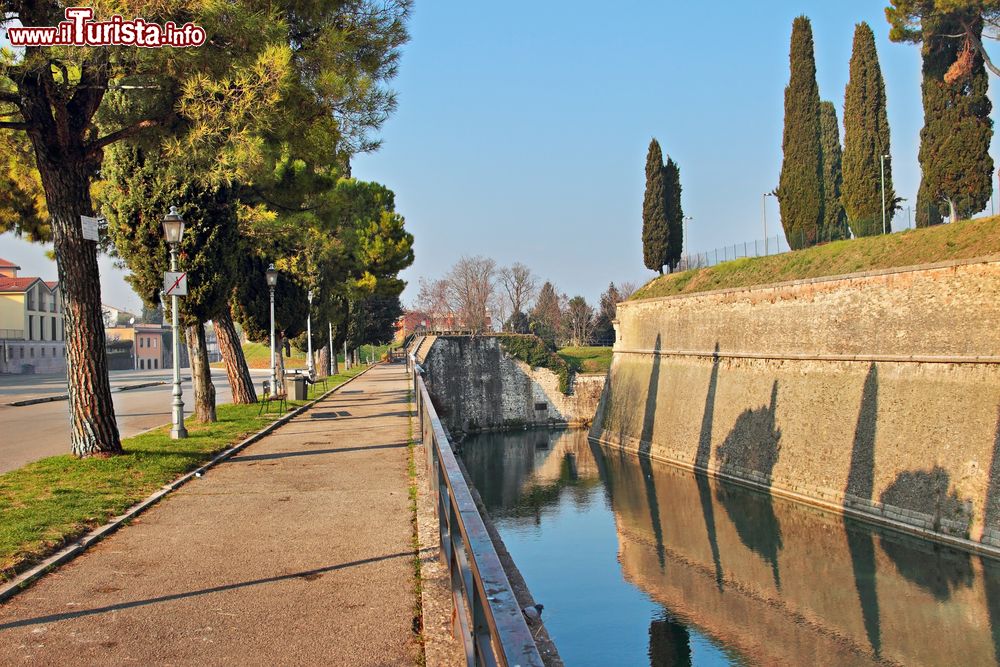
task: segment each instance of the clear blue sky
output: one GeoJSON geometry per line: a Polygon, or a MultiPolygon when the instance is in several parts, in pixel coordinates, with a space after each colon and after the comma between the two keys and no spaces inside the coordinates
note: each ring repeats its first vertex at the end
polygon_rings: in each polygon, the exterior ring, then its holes
{"type": "MultiPolygon", "coordinates": [[[[354,176],[385,183],[397,193],[397,206],[416,238],[414,266],[403,274],[410,284],[402,299],[408,305],[415,296],[418,277],[439,277],[462,254],[486,254],[502,264],[520,261],[570,295],[581,294],[593,302],[610,281],[643,281],[652,275],[642,265],[640,237],[645,154],[652,136],[681,167],[684,211],[695,219],[688,227],[692,252],[761,237],[761,194],[776,186],[780,169],[784,87],[788,79],[788,47],[792,18],[803,13],[812,19],[821,97],[834,102],[840,116],[855,23],[866,20],[873,27],[887,88],[896,189],[912,206],[919,181],[917,155],[922,120],[919,47],[889,42],[882,0],[722,2],[707,5],[680,1],[609,4],[589,1],[550,3],[519,1],[500,3],[416,0],[409,44],[405,47],[396,82],[400,108],[384,127],[382,150],[354,159],[354,176]]],[[[0,255],[53,278],[39,252],[7,235],[0,237],[0,255]]],[[[136,305],[119,276],[104,261],[106,302],[136,305]]],[[[777,202],[768,199],[769,233],[779,230],[777,202]]]]}

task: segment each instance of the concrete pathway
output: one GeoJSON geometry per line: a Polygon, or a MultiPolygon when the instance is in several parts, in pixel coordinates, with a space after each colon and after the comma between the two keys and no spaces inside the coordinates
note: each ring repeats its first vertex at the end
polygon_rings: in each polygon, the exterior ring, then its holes
{"type": "Polygon", "coordinates": [[[378,366],[240,454],[174,493],[135,522],[0,607],[0,664],[75,664],[390,665],[413,664],[417,651],[412,636],[414,600],[412,529],[407,488],[408,395],[404,366],[378,366]]]}

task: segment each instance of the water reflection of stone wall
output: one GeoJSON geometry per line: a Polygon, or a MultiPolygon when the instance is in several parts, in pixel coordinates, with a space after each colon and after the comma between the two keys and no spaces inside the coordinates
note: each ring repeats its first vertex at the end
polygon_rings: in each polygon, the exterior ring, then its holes
{"type": "Polygon", "coordinates": [[[838,665],[886,663],[945,665],[995,664],[994,624],[998,575],[976,557],[892,532],[878,534],[868,525],[845,522],[835,515],[737,486],[717,482],[655,462],[650,476],[636,457],[623,452],[603,450],[594,445],[618,528],[620,560],[624,575],[678,618],[740,653],[750,663],[773,665],[838,665]],[[871,547],[857,549],[858,541],[871,547]]]}
{"type": "Polygon", "coordinates": [[[735,477],[767,489],[943,535],[1000,547],[1000,363],[995,363],[1000,335],[1000,262],[982,262],[936,268],[634,302],[619,307],[619,340],[593,435],[602,441],[675,463],[735,477]],[[928,356],[947,355],[968,363],[929,363],[928,356]]]}

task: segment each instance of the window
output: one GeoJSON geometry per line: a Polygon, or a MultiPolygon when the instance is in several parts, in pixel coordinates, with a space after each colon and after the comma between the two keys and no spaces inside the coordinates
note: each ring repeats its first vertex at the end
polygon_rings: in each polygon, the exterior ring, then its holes
{"type": "Polygon", "coordinates": [[[22,348],[19,348],[20,355],[20,359],[24,359],[24,347],[20,347],[22,348]]]}
{"type": "Polygon", "coordinates": [[[34,315],[28,315],[28,341],[33,340],[34,319],[34,315]]]}
{"type": "Polygon", "coordinates": [[[144,359],[140,359],[139,361],[140,369],[144,370],[145,368],[145,361],[144,359]]]}
{"type": "Polygon", "coordinates": [[[57,312],[56,304],[57,298],[56,292],[52,292],[49,304],[49,311],[53,313],[57,312]]]}
{"type": "Polygon", "coordinates": [[[35,310],[35,305],[34,291],[33,289],[29,289],[26,295],[26,308],[29,310],[35,310]]]}
{"type": "Polygon", "coordinates": [[[30,358],[34,358],[35,356],[35,350],[32,346],[30,349],[29,347],[29,354],[30,358]]]}
{"type": "Polygon", "coordinates": [[[57,340],[57,322],[55,317],[51,317],[51,340],[57,340]]]}
{"type": "Polygon", "coordinates": [[[40,351],[41,353],[41,357],[43,357],[43,359],[46,355],[46,348],[42,347],[40,351]]]}
{"type": "Polygon", "coordinates": [[[57,355],[57,348],[53,347],[52,350],[52,356],[54,359],[57,355]]]}
{"type": "Polygon", "coordinates": [[[153,360],[153,365],[154,369],[158,369],[158,360],[156,359],[153,360]]]}
{"type": "Polygon", "coordinates": [[[152,339],[153,347],[153,348],[157,348],[158,346],[158,339],[154,338],[152,339]]]}
{"type": "Polygon", "coordinates": [[[44,311],[46,307],[45,304],[45,300],[46,292],[40,287],[38,287],[38,311],[44,311]]]}
{"type": "Polygon", "coordinates": [[[144,347],[144,339],[145,338],[141,337],[139,339],[139,347],[142,348],[144,347]]]}

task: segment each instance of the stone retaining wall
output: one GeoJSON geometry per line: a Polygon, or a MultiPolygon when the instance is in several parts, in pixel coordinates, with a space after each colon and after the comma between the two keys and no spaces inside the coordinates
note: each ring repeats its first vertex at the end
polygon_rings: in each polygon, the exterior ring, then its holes
{"type": "Polygon", "coordinates": [[[627,302],[619,306],[614,359],[592,435],[606,443],[794,497],[953,541],[1000,547],[1000,262],[994,260],[954,263],[760,287],[627,302]]]}

